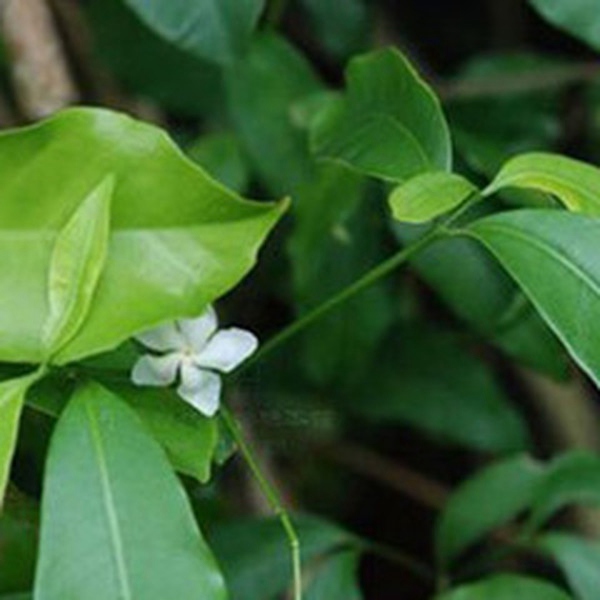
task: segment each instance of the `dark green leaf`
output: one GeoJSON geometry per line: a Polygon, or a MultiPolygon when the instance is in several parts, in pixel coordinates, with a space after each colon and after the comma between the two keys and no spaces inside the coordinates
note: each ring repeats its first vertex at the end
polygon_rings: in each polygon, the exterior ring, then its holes
{"type": "Polygon", "coordinates": [[[452,496],[440,516],[436,532],[436,553],[441,564],[446,567],[463,552],[493,530],[511,520],[530,507],[545,472],[542,466],[527,456],[519,456],[493,465],[477,474],[462,485],[452,496]]]}
{"type": "Polygon", "coordinates": [[[362,600],[363,597],[357,582],[357,571],[360,558],[358,552],[351,550],[346,550],[320,560],[317,559],[317,563],[308,573],[309,581],[308,588],[304,596],[305,600],[362,600]]]}
{"type": "Polygon", "coordinates": [[[174,45],[196,56],[222,64],[232,62],[246,46],[265,4],[265,0],[170,0],[166,2],[159,0],[123,0],[148,26],[174,45]]]}
{"type": "Polygon", "coordinates": [[[476,583],[467,584],[438,597],[437,600],[513,600],[517,599],[524,600],[569,600],[569,596],[559,588],[549,583],[526,576],[505,574],[494,576],[476,583]]]}
{"type": "Polygon", "coordinates": [[[438,101],[432,91],[419,76],[404,56],[392,49],[378,51],[353,59],[347,70],[347,90],[345,96],[330,104],[313,123],[311,135],[312,148],[316,155],[341,162],[363,173],[389,180],[398,181],[428,170],[449,170],[451,165],[451,151],[450,138],[446,122],[438,101]]]}
{"type": "Polygon", "coordinates": [[[97,384],[88,384],[75,394],[57,425],[48,459],[43,496],[40,554],[36,577],[35,596],[38,600],[137,598],[148,600],[168,598],[222,600],[227,596],[216,562],[198,530],[182,489],[159,446],[153,441],[134,413],[116,397],[97,384]]]}

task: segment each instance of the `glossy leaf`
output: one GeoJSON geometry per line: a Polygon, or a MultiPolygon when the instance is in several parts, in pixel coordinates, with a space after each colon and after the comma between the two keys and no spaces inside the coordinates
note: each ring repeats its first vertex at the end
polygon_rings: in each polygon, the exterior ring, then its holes
{"type": "MultiPolygon", "coordinates": [[[[291,583],[291,570],[289,544],[278,520],[270,518],[227,522],[214,528],[208,536],[225,574],[231,597],[237,600],[262,600],[273,598],[285,591],[291,583]]],[[[299,534],[303,565],[305,569],[320,558],[325,561],[329,552],[352,540],[351,536],[338,527],[323,520],[307,516],[294,517],[294,523],[299,534]]]]}
{"type": "Polygon", "coordinates": [[[563,156],[549,153],[531,153],[518,156],[508,161],[502,168],[494,180],[483,193],[489,195],[505,188],[515,187],[535,190],[551,194],[559,199],[569,210],[595,216],[600,215],[600,170],[592,165],[563,156]]]}
{"type": "Polygon", "coordinates": [[[1,382],[0,387],[0,508],[1,508],[6,488],[9,478],[10,470],[17,440],[20,418],[25,399],[26,392],[35,379],[35,374],[1,382]]]}
{"type": "Polygon", "coordinates": [[[109,173],[115,177],[115,188],[112,203],[112,229],[106,265],[85,324],[54,359],[60,364],[109,350],[136,333],[179,316],[200,314],[204,307],[236,284],[252,266],[261,242],[282,213],[283,206],[245,202],[209,178],[182,155],[168,137],[158,129],[112,112],[96,109],[70,109],[40,124],[0,135],[0,176],[5,188],[0,214],[4,229],[0,237],[0,250],[7,258],[0,270],[0,283],[4,291],[0,305],[0,360],[38,362],[43,355],[41,337],[47,314],[47,274],[55,236],[87,195],[109,173]],[[24,212],[21,206],[30,202],[36,208],[24,212]]]}
{"type": "Polygon", "coordinates": [[[355,58],[351,61],[346,73],[347,91],[342,98],[329,104],[327,108],[313,123],[311,135],[312,148],[317,156],[341,162],[363,173],[397,182],[429,170],[449,170],[451,165],[451,148],[448,128],[437,98],[403,55],[392,49],[385,49],[355,58]]]}
{"type": "Polygon", "coordinates": [[[389,199],[393,217],[399,221],[414,223],[420,223],[429,221],[458,207],[478,190],[469,180],[457,174],[442,172],[423,173],[410,179],[394,189],[389,199]]]}
{"type": "Polygon", "coordinates": [[[530,4],[549,22],[587,43],[595,49],[600,50],[600,15],[598,11],[598,6],[595,0],[529,0],[530,4]]]}
{"type": "Polygon", "coordinates": [[[42,337],[46,352],[51,356],[76,335],[88,314],[107,256],[110,229],[110,205],[114,187],[114,178],[109,174],[80,204],[56,237],[50,260],[48,290],[48,315],[43,327],[42,337]]]}
{"type": "Polygon", "coordinates": [[[452,496],[440,516],[436,530],[436,552],[441,565],[447,566],[463,552],[495,529],[511,520],[531,506],[544,475],[543,467],[527,456],[518,456],[490,466],[462,484],[452,496]]]}
{"type": "Polygon", "coordinates": [[[524,419],[505,396],[487,367],[458,342],[456,337],[441,329],[428,327],[421,322],[409,327],[400,327],[390,332],[390,339],[395,341],[378,353],[378,359],[371,366],[363,382],[354,385],[350,393],[342,399],[341,406],[378,423],[404,423],[436,440],[483,452],[506,453],[527,449],[530,442],[524,419]]]}
{"type": "Polygon", "coordinates": [[[161,449],[151,438],[136,416],[116,397],[97,384],[88,384],[76,392],[57,425],[48,459],[43,496],[40,553],[36,577],[35,596],[37,600],[62,600],[69,597],[85,600],[124,598],[151,600],[168,598],[222,600],[226,598],[224,584],[213,556],[198,530],[186,498],[161,449]]]}
{"type": "Polygon", "coordinates": [[[600,506],[600,458],[594,455],[583,452],[573,452],[557,458],[552,465],[540,488],[537,490],[528,524],[528,529],[537,529],[559,510],[569,505],[578,504],[600,506]]]}
{"type": "Polygon", "coordinates": [[[600,544],[596,541],[587,540],[573,535],[558,533],[550,533],[537,540],[536,547],[550,555],[562,570],[577,600],[596,600],[600,587],[600,571],[597,567],[600,563],[600,544]]]}
{"type": "Polygon", "coordinates": [[[165,2],[161,0],[124,0],[127,5],[152,29],[174,45],[196,56],[222,64],[232,62],[240,53],[247,43],[265,4],[265,0],[171,0],[165,2]]]}
{"type": "Polygon", "coordinates": [[[292,192],[312,175],[312,165],[307,147],[306,134],[293,123],[292,108],[297,101],[322,91],[323,87],[307,61],[289,42],[272,34],[265,34],[255,39],[248,54],[225,73],[228,102],[236,131],[259,175],[270,191],[279,195],[292,192]]]}
{"type": "Polygon", "coordinates": [[[470,583],[437,597],[437,600],[513,600],[517,598],[521,600],[569,600],[569,596],[559,588],[542,580],[520,575],[503,574],[493,576],[475,583],[470,583]]]}
{"type": "Polygon", "coordinates": [[[600,333],[589,325],[600,319],[600,266],[597,259],[600,248],[600,223],[594,219],[557,210],[521,210],[497,215],[475,222],[468,231],[487,246],[528,295],[540,313],[574,358],[596,383],[600,383],[600,333]]]}

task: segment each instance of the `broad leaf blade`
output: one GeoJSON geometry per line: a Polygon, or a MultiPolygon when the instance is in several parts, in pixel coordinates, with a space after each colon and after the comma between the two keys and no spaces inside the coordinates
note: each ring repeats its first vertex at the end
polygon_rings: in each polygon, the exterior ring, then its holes
{"type": "Polygon", "coordinates": [[[330,104],[312,124],[311,139],[312,148],[317,156],[339,161],[363,173],[389,180],[398,181],[428,170],[449,170],[451,165],[451,145],[447,124],[437,99],[432,91],[403,56],[395,50],[387,49],[378,51],[353,59],[347,70],[347,91],[344,97],[330,104]]]}
{"type": "Polygon", "coordinates": [[[359,553],[354,550],[344,550],[319,561],[315,568],[317,572],[312,574],[305,596],[305,600],[362,600],[362,595],[357,580],[357,572],[360,559],[359,553]]]}
{"type": "Polygon", "coordinates": [[[554,585],[535,578],[518,575],[505,574],[493,576],[475,583],[467,584],[438,597],[437,600],[513,600],[517,599],[524,600],[569,600],[570,598],[564,591],[554,585]]]}
{"type": "Polygon", "coordinates": [[[514,187],[534,190],[550,194],[556,197],[571,211],[584,213],[593,216],[600,216],[600,169],[586,163],[560,155],[547,153],[529,153],[515,157],[507,162],[484,193],[489,195],[503,189],[514,187]]]}
{"type": "Polygon", "coordinates": [[[532,502],[544,472],[540,465],[528,457],[520,456],[492,465],[463,484],[452,496],[440,516],[436,532],[436,552],[441,565],[446,566],[461,553],[494,529],[514,518],[521,512],[528,508],[532,502]]]}
{"type": "Polygon", "coordinates": [[[18,435],[19,423],[21,414],[25,399],[25,395],[35,376],[32,375],[0,382],[0,507],[1,507],[9,477],[10,469],[18,435]]]}
{"type": "Polygon", "coordinates": [[[72,597],[81,600],[97,600],[109,598],[125,598],[151,600],[168,598],[222,600],[226,598],[224,584],[214,559],[198,529],[184,494],[161,449],[146,432],[137,418],[120,400],[97,384],[88,384],[75,394],[57,425],[48,459],[44,489],[40,554],[36,578],[35,596],[37,600],[57,600],[72,597]]]}
{"type": "Polygon", "coordinates": [[[56,234],[88,194],[109,172],[116,178],[112,205],[112,228],[106,265],[85,324],[54,359],[61,364],[113,348],[136,333],[173,318],[200,314],[205,306],[234,286],[254,264],[258,248],[283,211],[285,206],[247,202],[223,188],[182,155],[172,141],[158,129],[113,112],[96,109],[71,109],[35,126],[3,133],[0,137],[0,176],[5,190],[0,211],[0,251],[6,258],[0,267],[0,285],[4,291],[0,304],[0,360],[15,362],[38,362],[43,358],[42,331],[47,313],[47,275],[56,234]],[[88,158],[82,164],[82,152],[88,158]],[[23,204],[31,208],[23,212],[23,204]]]}
{"type": "Polygon", "coordinates": [[[529,0],[530,4],[547,20],[554,25],[564,30],[587,43],[595,49],[600,50],[600,15],[596,0],[529,0]]]}
{"type": "Polygon", "coordinates": [[[564,573],[570,586],[579,600],[596,600],[600,586],[600,570],[598,566],[600,562],[600,544],[596,541],[587,540],[573,535],[558,533],[550,533],[537,540],[536,547],[549,554],[556,562],[564,573]]]}
{"type": "Polygon", "coordinates": [[[600,224],[596,219],[556,210],[523,210],[496,215],[476,222],[470,226],[469,233],[481,241],[499,260],[530,298],[540,313],[584,371],[588,373],[596,383],[600,383],[600,331],[592,325],[600,320],[600,265],[597,259],[600,249],[600,224]]]}
{"type": "Polygon", "coordinates": [[[441,172],[423,173],[410,179],[394,189],[389,199],[393,217],[400,221],[412,223],[420,223],[429,221],[459,206],[477,191],[476,187],[464,177],[451,173],[441,172]]]}
{"type": "Polygon", "coordinates": [[[162,0],[125,0],[126,4],[153,30],[178,47],[196,56],[222,64],[231,63],[247,44],[264,6],[265,0],[170,0],[166,3],[162,0]]]}
{"type": "Polygon", "coordinates": [[[81,327],[89,311],[105,262],[107,253],[110,227],[110,203],[114,187],[114,178],[109,174],[81,203],[56,237],[50,261],[48,292],[48,316],[43,328],[43,342],[47,353],[51,355],[59,349],[75,335],[81,327]]]}

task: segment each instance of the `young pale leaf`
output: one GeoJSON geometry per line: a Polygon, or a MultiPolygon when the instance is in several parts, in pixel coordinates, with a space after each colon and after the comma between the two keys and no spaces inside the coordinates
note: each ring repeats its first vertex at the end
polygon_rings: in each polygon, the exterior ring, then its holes
{"type": "Polygon", "coordinates": [[[423,172],[433,170],[449,170],[451,166],[451,147],[449,131],[438,100],[430,88],[419,76],[403,55],[392,49],[378,51],[353,59],[347,70],[347,90],[345,96],[331,103],[314,121],[311,128],[311,144],[315,155],[339,161],[360,172],[388,180],[399,181],[423,172]]]}
{"type": "Polygon", "coordinates": [[[264,6],[266,0],[168,0],[124,0],[127,5],[154,31],[176,46],[198,57],[222,64],[231,63],[240,53],[248,42],[264,6]]]}
{"type": "Polygon", "coordinates": [[[514,187],[535,190],[551,194],[556,197],[571,211],[584,213],[593,216],[600,216],[600,169],[586,163],[560,155],[548,153],[528,153],[516,157],[508,161],[502,168],[494,180],[484,192],[487,196],[505,188],[514,187]]]}
{"type": "Polygon", "coordinates": [[[475,583],[467,584],[437,597],[436,600],[563,600],[571,600],[569,596],[562,590],[554,585],[535,578],[518,575],[505,574],[493,576],[475,583]]]}
{"type": "Polygon", "coordinates": [[[9,477],[11,465],[18,434],[20,417],[28,387],[33,383],[35,376],[31,375],[20,378],[0,382],[0,506],[1,508],[9,477]]]}
{"type": "Polygon", "coordinates": [[[470,226],[467,232],[482,242],[498,259],[530,298],[540,313],[581,367],[596,383],[600,385],[600,330],[592,325],[600,320],[600,264],[597,259],[600,252],[600,222],[596,219],[557,210],[521,210],[496,215],[477,221],[470,226]]]}
{"type": "Polygon", "coordinates": [[[598,566],[600,562],[600,543],[588,540],[572,535],[557,533],[550,533],[538,539],[535,545],[554,559],[564,573],[570,586],[579,600],[597,600],[600,583],[600,570],[598,566]]]}
{"type": "Polygon", "coordinates": [[[568,505],[577,504],[600,506],[600,458],[594,455],[583,452],[573,452],[560,457],[553,462],[543,482],[536,492],[527,526],[531,530],[537,529],[554,514],[568,505]]]}
{"type": "Polygon", "coordinates": [[[440,516],[436,530],[436,552],[441,565],[448,566],[453,559],[494,529],[512,519],[529,507],[534,498],[537,489],[544,475],[544,469],[528,456],[519,456],[493,465],[475,476],[462,485],[452,496],[440,516]]]}
{"type": "Polygon", "coordinates": [[[110,204],[114,187],[114,177],[109,175],[83,200],[56,237],[50,261],[48,289],[48,314],[42,333],[44,347],[50,357],[75,335],[82,325],[89,311],[106,259],[110,228],[110,204]]]}
{"type": "Polygon", "coordinates": [[[464,177],[456,174],[441,171],[422,174],[410,179],[394,189],[389,199],[393,217],[399,221],[414,223],[420,223],[429,221],[459,206],[477,191],[476,187],[464,177]]]}
{"type": "Polygon", "coordinates": [[[168,598],[222,600],[227,596],[223,580],[213,557],[198,529],[181,485],[172,471],[161,449],[148,434],[134,413],[116,397],[97,384],[88,384],[76,392],[57,425],[48,458],[43,496],[40,552],[36,576],[35,595],[36,600],[63,600],[68,597],[83,600],[103,600],[110,598],[156,600],[168,598]]]}
{"type": "Polygon", "coordinates": [[[53,359],[59,365],[112,349],[135,333],[180,316],[196,316],[210,303],[234,286],[253,266],[258,248],[286,206],[245,201],[217,183],[185,157],[161,130],[108,110],[78,108],[67,110],[39,124],[0,134],[0,175],[5,191],[0,208],[0,252],[5,258],[0,266],[0,287],[4,290],[0,302],[0,360],[14,362],[40,362],[44,357],[42,333],[47,316],[48,272],[56,238],[67,215],[73,215],[84,199],[109,173],[114,176],[115,184],[111,205],[111,232],[106,263],[89,312],[81,328],[53,359]],[[88,158],[82,164],[82,153],[88,158]]]}
{"type": "Polygon", "coordinates": [[[597,0],[529,0],[529,2],[544,18],[557,27],[564,30],[587,43],[594,48],[600,51],[600,15],[597,0]]]}

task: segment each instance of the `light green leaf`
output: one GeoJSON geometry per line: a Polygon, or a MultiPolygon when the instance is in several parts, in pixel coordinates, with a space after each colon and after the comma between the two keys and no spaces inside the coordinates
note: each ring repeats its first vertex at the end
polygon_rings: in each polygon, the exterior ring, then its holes
{"type": "Polygon", "coordinates": [[[433,172],[422,174],[410,179],[394,189],[389,199],[393,217],[401,222],[420,223],[429,221],[459,206],[477,191],[475,185],[460,175],[444,172],[433,172]]]}
{"type": "Polygon", "coordinates": [[[578,504],[600,506],[600,458],[595,455],[583,452],[571,452],[556,459],[552,464],[543,482],[536,493],[527,525],[529,530],[537,529],[553,515],[561,509],[569,505],[578,504]]]}
{"type": "Polygon", "coordinates": [[[325,560],[320,560],[311,570],[310,566],[307,574],[310,579],[304,596],[304,600],[362,600],[363,597],[357,582],[357,573],[360,557],[359,553],[354,550],[345,550],[327,557],[325,560]]]}
{"type": "Polygon", "coordinates": [[[564,573],[568,582],[576,597],[580,600],[596,600],[600,586],[600,570],[598,566],[600,562],[600,543],[567,534],[557,533],[550,533],[538,539],[535,546],[552,556],[564,573]]]}
{"type": "Polygon", "coordinates": [[[563,591],[554,585],[535,578],[518,575],[503,574],[493,576],[475,583],[467,584],[438,597],[436,600],[566,600],[571,598],[563,591]]]}
{"type": "Polygon", "coordinates": [[[211,302],[233,287],[253,266],[259,246],[284,209],[284,205],[251,203],[226,190],[189,161],[163,132],[154,127],[113,112],[97,109],[71,109],[37,125],[0,134],[0,176],[4,191],[0,211],[0,251],[5,258],[0,269],[0,286],[4,291],[0,300],[0,360],[15,362],[39,362],[43,357],[42,330],[48,314],[48,270],[56,236],[81,202],[104,177],[111,173],[116,181],[112,202],[112,227],[106,265],[84,325],[53,360],[61,364],[112,349],[136,333],[176,317],[197,315],[211,302]]]}
{"type": "Polygon", "coordinates": [[[561,211],[540,209],[514,211],[489,217],[471,224],[467,233],[479,239],[497,258],[523,289],[547,323],[551,327],[573,357],[582,368],[596,383],[600,385],[600,330],[590,325],[600,320],[600,264],[597,259],[600,252],[600,222],[596,219],[561,211]]]}
{"type": "Polygon", "coordinates": [[[354,58],[347,69],[347,90],[345,96],[332,103],[312,122],[311,141],[312,149],[317,156],[339,161],[361,172],[388,180],[399,181],[429,170],[449,170],[451,166],[451,147],[449,131],[439,103],[433,92],[419,76],[403,55],[391,48],[354,58]]]}
{"type": "Polygon", "coordinates": [[[48,315],[42,331],[43,344],[49,357],[57,351],[75,335],[81,327],[89,311],[105,263],[108,247],[110,227],[110,204],[114,188],[114,176],[108,175],[90,193],[75,210],[73,214],[57,235],[50,260],[48,290],[48,315]]]}
{"type": "Polygon", "coordinates": [[[252,32],[264,7],[265,0],[170,0],[166,3],[162,0],[124,0],[127,5],[152,29],[176,46],[196,56],[222,64],[230,63],[238,56],[248,43],[252,32]]]}
{"type": "Polygon", "coordinates": [[[37,378],[36,374],[0,382],[0,508],[1,508],[9,478],[10,470],[18,435],[20,417],[28,388],[37,378]]]}
{"type": "Polygon", "coordinates": [[[560,155],[548,153],[528,153],[516,157],[508,161],[502,168],[492,183],[483,193],[489,195],[506,188],[514,187],[535,190],[551,194],[559,199],[569,210],[595,216],[600,216],[600,169],[586,163],[560,155]]]}
{"type": "Polygon", "coordinates": [[[35,596],[37,600],[63,600],[70,597],[79,600],[103,600],[110,598],[161,600],[166,598],[224,600],[227,596],[221,574],[209,549],[197,528],[190,506],[160,447],[150,437],[136,416],[116,397],[97,384],[88,384],[75,393],[55,429],[45,474],[40,551],[36,577],[35,596]]]}
{"type": "MultiPolygon", "coordinates": [[[[208,532],[208,537],[225,574],[232,600],[264,600],[274,598],[290,586],[292,573],[287,539],[278,520],[270,518],[225,522],[208,532]]],[[[324,559],[328,553],[353,540],[352,536],[335,525],[311,516],[296,516],[293,520],[299,535],[304,570],[310,567],[311,562],[319,558],[324,559]]]]}
{"type": "Polygon", "coordinates": [[[538,487],[544,475],[543,467],[527,456],[518,456],[490,466],[462,484],[452,496],[440,516],[436,529],[436,553],[442,566],[447,566],[464,551],[496,528],[506,523],[528,508],[534,499],[538,487]]]}
{"type": "Polygon", "coordinates": [[[600,15],[596,0],[529,0],[530,4],[549,22],[587,43],[595,49],[600,50],[600,15]]]}

